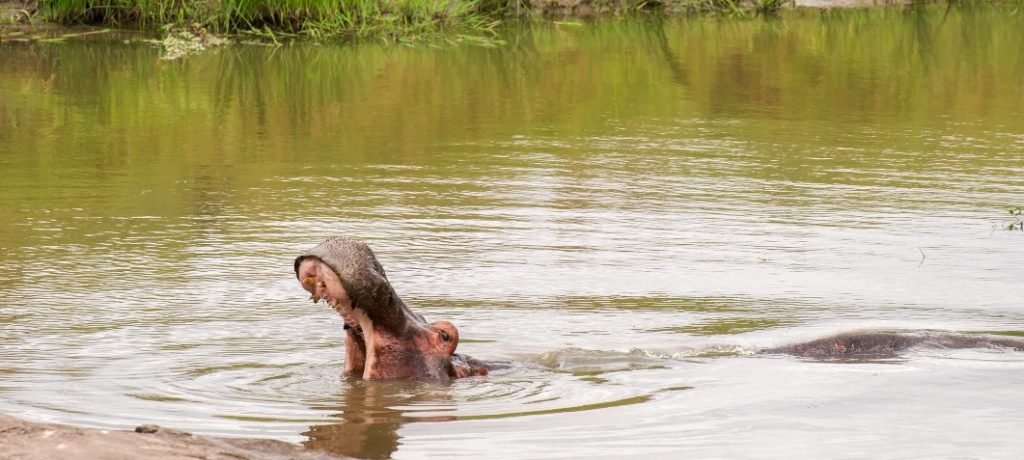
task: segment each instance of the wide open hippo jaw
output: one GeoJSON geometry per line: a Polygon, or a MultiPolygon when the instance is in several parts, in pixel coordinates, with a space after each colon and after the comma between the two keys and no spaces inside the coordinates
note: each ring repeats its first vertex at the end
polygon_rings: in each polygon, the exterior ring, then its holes
{"type": "Polygon", "coordinates": [[[423,317],[411,311],[396,294],[387,279],[383,268],[366,244],[344,237],[333,237],[295,259],[295,273],[302,287],[310,293],[312,301],[324,300],[341,315],[345,322],[346,338],[346,372],[359,373],[366,379],[412,379],[443,380],[474,375],[487,375],[487,368],[482,362],[454,353],[458,343],[458,330],[445,320],[427,324],[423,317]]]}

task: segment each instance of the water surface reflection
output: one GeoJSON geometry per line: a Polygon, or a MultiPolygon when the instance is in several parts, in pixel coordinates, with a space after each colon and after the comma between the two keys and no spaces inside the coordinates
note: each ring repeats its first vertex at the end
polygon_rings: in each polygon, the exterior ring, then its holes
{"type": "Polygon", "coordinates": [[[301,434],[309,439],[302,444],[308,447],[360,458],[381,459],[390,458],[398,450],[400,438],[398,431],[403,424],[413,421],[449,421],[455,418],[451,416],[410,416],[406,413],[427,410],[437,410],[437,406],[444,407],[452,405],[452,395],[444,385],[418,382],[378,382],[349,378],[346,382],[345,390],[338,404],[312,407],[316,411],[338,411],[330,416],[341,419],[341,423],[314,425],[301,434]]]}

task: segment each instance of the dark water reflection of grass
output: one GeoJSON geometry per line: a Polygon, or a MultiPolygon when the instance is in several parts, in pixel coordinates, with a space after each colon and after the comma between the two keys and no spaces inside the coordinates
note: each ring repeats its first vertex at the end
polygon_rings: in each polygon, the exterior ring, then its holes
{"type": "MultiPolygon", "coordinates": [[[[737,172],[751,179],[825,184],[927,186],[906,175],[857,175],[849,171],[884,169],[930,177],[941,147],[912,134],[918,130],[957,123],[962,138],[992,138],[983,131],[1008,129],[1019,124],[1019,107],[1024,106],[1022,15],[1012,15],[998,7],[955,6],[948,15],[942,7],[787,13],[782,19],[649,21],[611,20],[576,29],[541,24],[504,31],[508,46],[493,49],[464,46],[441,50],[425,47],[338,46],[232,47],[179,62],[160,62],[150,46],[70,42],[62,45],[4,46],[0,62],[0,139],[4,186],[0,188],[0,235],[13,248],[40,240],[85,244],[164,223],[136,221],[119,225],[89,216],[148,215],[155,217],[220,216],[253,198],[235,190],[288,189],[288,184],[269,184],[264,179],[281,174],[312,176],[341,167],[354,180],[369,180],[387,174],[366,167],[383,163],[436,168],[474,161],[482,175],[488,166],[516,166],[451,147],[464,142],[558,133],[565,139],[610,135],[640,129],[651,121],[708,118],[761,120],[736,131],[716,129],[733,142],[762,144],[770,157],[737,172]],[[823,157],[820,149],[848,144],[851,123],[866,131],[856,154],[823,157]],[[872,145],[877,130],[908,133],[882,149],[872,145]],[[25,221],[22,209],[52,208],[51,220],[25,221]],[[926,150],[932,154],[903,156],[901,150],[926,150]],[[39,230],[48,225],[57,230],[44,236],[39,230]],[[151,206],[158,193],[161,207],[151,206]]],[[[982,172],[996,165],[983,155],[957,155],[959,173],[982,172]]],[[[408,195],[402,199],[421,206],[444,204],[444,194],[408,195]]],[[[560,154],[586,160],[593,147],[581,143],[560,154]]],[[[195,219],[188,223],[198,234],[219,224],[195,219]]],[[[476,205],[500,205],[480,193],[476,205]]],[[[266,204],[286,208],[290,203],[268,200],[266,204]]],[[[697,159],[713,155],[689,152],[697,159]]]]}
{"type": "Polygon", "coordinates": [[[694,324],[651,329],[652,332],[673,332],[698,335],[714,335],[737,334],[785,326],[795,324],[792,322],[769,318],[727,318],[725,319],[715,320],[694,324]]]}
{"type": "MultiPolygon", "coordinates": [[[[432,48],[293,46],[276,49],[232,47],[182,62],[156,63],[157,50],[148,46],[73,43],[57,46],[5,46],[1,58],[0,143],[18,155],[4,157],[5,170],[24,180],[38,180],[44,168],[50,180],[74,180],[69,171],[80,168],[115,178],[129,170],[143,186],[173,185],[177,179],[209,183],[211,189],[244,185],[244,178],[224,168],[227,163],[271,170],[279,163],[315,165],[340,158],[355,164],[388,158],[410,164],[436,161],[430,153],[436,143],[495,138],[557,129],[565,134],[592,135],[643,119],[702,116],[773,117],[781,121],[812,120],[807,134],[822,137],[835,122],[894,123],[911,128],[944,113],[948,122],[986,119],[991,124],[1014,124],[1024,95],[1019,76],[1024,73],[1022,18],[997,7],[956,6],[948,16],[942,7],[787,13],[782,19],[658,21],[614,20],[574,29],[542,24],[506,30],[507,47],[492,48],[459,47],[438,52],[432,48]],[[57,162],[47,154],[58,146],[67,153],[57,162]],[[147,132],[146,144],[139,144],[134,133],[147,132]]],[[[777,164],[788,175],[797,174],[807,155],[795,150],[777,164]]],[[[217,201],[199,191],[197,196],[169,195],[168,212],[189,206],[189,200],[217,201]]],[[[843,159],[844,166],[877,161],[877,157],[843,159]]],[[[768,131],[747,133],[752,138],[770,138],[768,131]]],[[[756,178],[778,171],[749,171],[756,178]]],[[[927,167],[928,159],[922,157],[914,167],[927,167]]],[[[125,195],[124,200],[143,200],[141,195],[125,195]]]]}

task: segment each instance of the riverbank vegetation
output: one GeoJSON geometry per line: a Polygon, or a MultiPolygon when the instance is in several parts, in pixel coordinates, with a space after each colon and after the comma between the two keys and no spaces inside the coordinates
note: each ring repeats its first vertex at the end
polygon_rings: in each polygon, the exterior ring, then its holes
{"type": "Polygon", "coordinates": [[[66,24],[90,24],[155,30],[185,27],[200,28],[216,33],[256,33],[276,37],[301,36],[315,39],[380,37],[391,38],[405,37],[412,38],[443,32],[490,32],[505,19],[531,17],[586,17],[600,15],[641,14],[683,14],[701,12],[724,12],[732,14],[751,14],[771,12],[790,4],[794,0],[16,0],[17,9],[38,19],[66,24]]]}
{"type": "MultiPolygon", "coordinates": [[[[217,34],[256,34],[277,42],[279,38],[307,38],[316,39],[353,38],[416,39],[441,33],[468,34],[478,36],[490,34],[504,21],[541,17],[552,18],[634,15],[672,16],[705,13],[744,16],[772,14],[785,7],[797,5],[799,0],[0,0],[0,23],[27,23],[44,21],[61,24],[86,24],[175,33],[185,30],[217,34]]],[[[819,6],[848,4],[858,0],[804,0],[819,6]]],[[[903,0],[916,5],[935,3],[956,4],[958,0],[903,0]]],[[[1023,5],[1024,0],[1003,0],[1023,5]]],[[[885,4],[898,3],[902,0],[888,0],[885,4]]]]}

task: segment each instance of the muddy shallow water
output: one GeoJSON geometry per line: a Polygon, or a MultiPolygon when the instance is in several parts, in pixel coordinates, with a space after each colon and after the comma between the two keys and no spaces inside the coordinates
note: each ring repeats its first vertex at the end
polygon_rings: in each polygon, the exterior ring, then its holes
{"type": "Polygon", "coordinates": [[[741,457],[1013,457],[1024,447],[1017,436],[1024,421],[1024,354],[1002,350],[918,349],[896,358],[864,362],[823,362],[757,353],[761,349],[856,329],[944,330],[1024,335],[1024,233],[1003,230],[1009,207],[1024,205],[1024,36],[1024,16],[998,8],[788,12],[781,20],[612,21],[582,26],[551,24],[506,31],[504,45],[231,47],[169,63],[150,45],[113,43],[9,44],[0,49],[0,412],[33,420],[119,429],[149,422],[209,435],[271,437],[359,457],[446,458],[741,457]],[[447,319],[460,327],[463,354],[512,363],[489,376],[447,383],[367,382],[342,378],[342,322],[327,306],[310,304],[292,274],[292,258],[330,234],[352,234],[371,243],[404,301],[431,320],[447,319]]]}

